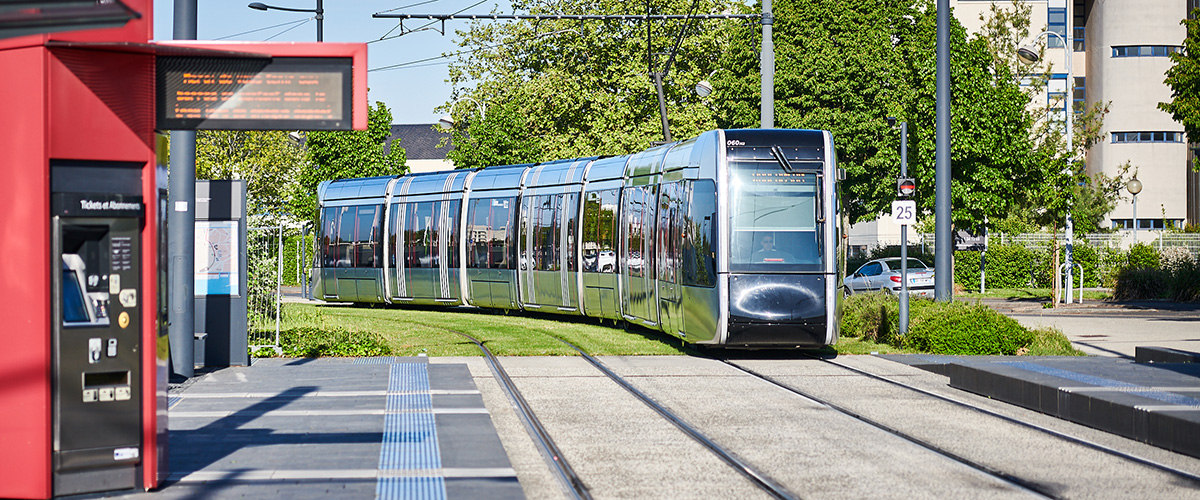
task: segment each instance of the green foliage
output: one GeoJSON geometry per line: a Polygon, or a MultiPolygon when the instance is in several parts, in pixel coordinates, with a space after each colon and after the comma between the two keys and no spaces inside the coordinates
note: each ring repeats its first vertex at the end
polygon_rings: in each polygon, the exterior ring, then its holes
{"type": "MultiPolygon", "coordinates": [[[[1181,123],[1184,127],[1189,143],[1200,143],[1200,17],[1189,16],[1180,22],[1186,29],[1186,36],[1183,42],[1184,50],[1170,55],[1173,65],[1167,71],[1164,83],[1172,89],[1172,101],[1158,104],[1158,108],[1171,114],[1174,120],[1181,123]]],[[[1192,168],[1200,168],[1199,164],[1192,168]]]]}
{"type": "Polygon", "coordinates": [[[400,144],[393,144],[388,149],[387,141],[391,133],[392,114],[384,103],[378,102],[369,110],[368,131],[316,131],[308,133],[306,140],[307,158],[310,166],[299,173],[291,195],[292,210],[300,220],[313,221],[317,220],[317,186],[321,181],[349,178],[403,174],[407,172],[405,151],[400,144]]]}
{"type": "MultiPolygon", "coordinates": [[[[715,61],[731,42],[733,20],[703,20],[654,22],[648,31],[645,21],[544,21],[480,22],[458,33],[461,49],[449,72],[454,91],[449,103],[439,109],[450,112],[461,125],[454,132],[455,151],[448,155],[459,167],[506,164],[638,151],[663,138],[656,90],[649,68],[662,72],[667,63],[667,55],[655,55],[652,65],[646,53],[670,53],[683,29],[679,45],[663,84],[672,137],[687,138],[714,127],[710,105],[693,93],[693,86],[715,68],[715,61]]],[[[552,0],[543,2],[518,1],[511,4],[514,13],[629,14],[630,5],[617,1],[552,0]]],[[[725,0],[652,0],[635,10],[655,14],[705,13],[746,11],[746,6],[725,0]]]]}
{"type": "Polygon", "coordinates": [[[1130,247],[1128,254],[1127,267],[1135,269],[1156,268],[1160,267],[1160,258],[1158,250],[1155,247],[1145,243],[1137,243],[1130,247]]]}
{"type": "MultiPolygon", "coordinates": [[[[284,357],[357,357],[390,355],[391,351],[385,338],[377,333],[348,331],[341,328],[324,329],[313,327],[299,327],[280,331],[280,344],[284,357]]],[[[252,354],[257,357],[270,357],[274,352],[268,349],[262,349],[252,354]]]]}
{"type": "MultiPolygon", "coordinates": [[[[889,127],[884,117],[892,115],[909,123],[909,175],[916,178],[919,187],[915,199],[921,212],[931,213],[934,206],[936,65],[936,11],[932,2],[830,2],[823,0],[781,0],[775,3],[774,43],[778,62],[775,79],[775,116],[779,127],[831,129],[838,146],[839,165],[847,169],[848,177],[842,188],[850,222],[876,219],[894,199],[893,184],[881,180],[897,177],[900,163],[897,132],[889,127]]],[[[997,219],[1029,198],[1024,191],[1045,181],[1045,163],[1029,137],[1033,120],[1025,108],[1030,99],[1015,82],[1011,68],[995,59],[996,50],[983,37],[968,38],[962,26],[952,18],[951,47],[951,93],[954,179],[952,189],[953,220],[961,228],[980,228],[986,217],[997,219]]],[[[758,119],[758,26],[746,26],[735,38],[714,79],[718,125],[734,127],[754,126],[758,119]]]]}
{"type": "Polygon", "coordinates": [[[1016,321],[981,304],[970,304],[963,302],[950,302],[924,308],[912,317],[909,333],[903,340],[904,344],[925,352],[960,355],[1016,355],[1019,349],[1026,348],[1033,342],[1033,335],[1016,321]]]}
{"type": "Polygon", "coordinates": [[[304,149],[284,131],[236,131],[202,130],[197,133],[196,144],[196,179],[216,180],[243,179],[247,185],[247,208],[250,215],[262,216],[270,224],[277,224],[293,215],[291,208],[287,204],[288,187],[294,183],[297,175],[305,169],[304,149]]]}
{"type": "Polygon", "coordinates": [[[1184,249],[1168,249],[1160,255],[1154,247],[1143,244],[1133,246],[1127,258],[1127,265],[1117,273],[1114,288],[1114,297],[1120,300],[1139,300],[1156,299],[1186,302],[1191,301],[1200,301],[1200,263],[1184,249]]]}
{"type": "Polygon", "coordinates": [[[910,300],[910,322],[908,335],[902,337],[898,335],[899,325],[898,302],[895,297],[881,293],[852,295],[843,302],[843,317],[840,325],[842,336],[868,342],[877,342],[913,351],[937,354],[972,355],[1011,355],[1028,354],[1049,355],[1080,355],[1061,333],[1054,330],[1030,331],[1012,319],[983,305],[958,301],[946,303],[922,299],[910,300]]]}

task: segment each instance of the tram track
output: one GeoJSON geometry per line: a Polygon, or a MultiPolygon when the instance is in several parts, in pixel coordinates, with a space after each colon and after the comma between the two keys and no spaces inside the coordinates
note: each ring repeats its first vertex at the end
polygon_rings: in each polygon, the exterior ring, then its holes
{"type": "MultiPolygon", "coordinates": [[[[750,368],[728,360],[717,359],[735,369],[835,411],[856,419],[887,433],[912,443],[938,455],[998,479],[1026,492],[1044,498],[1060,499],[1065,497],[1035,480],[1028,479],[949,450],[928,439],[922,438],[823,397],[818,396],[750,368]]],[[[1062,441],[1081,446],[1162,472],[1192,483],[1200,489],[1200,475],[1113,448],[1100,443],[1069,434],[1032,422],[1013,417],[966,401],[941,394],[878,374],[825,358],[808,356],[813,359],[868,378],[876,380],[1015,425],[1047,435],[1062,441]]]]}
{"type": "MultiPolygon", "coordinates": [[[[617,440],[601,438],[601,442],[580,438],[592,435],[591,426],[580,426],[580,417],[605,414],[614,415],[603,404],[587,404],[582,401],[608,401],[610,405],[617,400],[612,399],[617,393],[632,395],[646,406],[641,410],[623,409],[620,415],[636,418],[639,427],[651,425],[629,435],[625,429],[607,436],[622,436],[621,440],[633,439],[643,443],[644,430],[660,426],[652,435],[663,436],[662,429],[670,428],[661,424],[649,424],[655,419],[649,416],[656,413],[690,438],[677,443],[696,442],[707,450],[691,445],[697,455],[689,455],[691,461],[707,452],[719,460],[709,460],[711,474],[725,466],[744,477],[751,484],[741,483],[745,493],[755,488],[774,498],[793,498],[828,495],[829,491],[854,492],[873,491],[857,483],[847,489],[830,490],[824,481],[837,480],[845,476],[825,471],[810,476],[811,469],[804,466],[815,456],[813,450],[830,449],[843,466],[854,467],[855,462],[846,462],[844,458],[863,459],[863,451],[872,449],[864,437],[879,431],[879,436],[887,435],[897,443],[908,443],[912,451],[904,452],[905,447],[887,447],[866,453],[874,458],[893,458],[909,454],[902,463],[921,464],[921,468],[930,472],[939,471],[950,475],[925,477],[956,477],[953,481],[939,487],[917,486],[923,484],[921,478],[894,472],[885,472],[876,484],[893,484],[902,485],[898,491],[919,492],[957,492],[956,488],[967,487],[978,493],[1001,490],[977,490],[983,483],[973,483],[970,477],[986,478],[997,486],[1004,485],[1005,490],[1039,498],[1075,498],[1082,496],[1095,496],[1096,492],[1110,491],[1097,486],[1096,480],[1104,481],[1105,476],[1093,472],[1083,475],[1089,479],[1062,482],[1063,472],[1053,472],[1053,464],[1069,463],[1080,451],[1070,451],[1075,447],[1089,448],[1087,463],[1108,465],[1125,463],[1142,465],[1137,469],[1145,472],[1118,475],[1113,477],[1146,479],[1152,477],[1164,478],[1177,492],[1180,488],[1200,494],[1200,475],[1154,460],[1167,458],[1143,453],[1121,451],[1119,443],[1106,443],[1101,436],[1091,436],[1092,440],[1068,434],[1070,430],[1057,430],[1050,422],[1028,421],[964,398],[948,395],[883,374],[872,373],[871,364],[846,363],[841,360],[814,358],[817,363],[785,364],[783,372],[770,368],[771,364],[758,364],[754,361],[729,360],[712,358],[713,366],[724,365],[733,370],[723,376],[720,370],[706,369],[662,372],[650,367],[651,373],[666,373],[666,378],[653,377],[642,381],[637,374],[648,367],[675,366],[674,362],[667,365],[639,358],[631,365],[628,360],[602,361],[584,352],[578,347],[550,333],[545,334],[572,348],[590,367],[580,363],[562,363],[569,357],[550,360],[550,364],[519,361],[509,368],[519,369],[518,377],[528,377],[528,384],[522,379],[521,388],[531,391],[528,396],[523,395],[505,368],[503,363],[486,347],[486,342],[459,331],[439,325],[420,322],[422,326],[441,330],[467,339],[479,348],[495,377],[497,384],[512,402],[515,416],[524,424],[531,443],[540,453],[552,472],[546,478],[554,477],[561,485],[566,496],[574,498],[592,498],[593,491],[605,497],[616,491],[631,492],[624,486],[620,486],[624,476],[612,475],[618,468],[633,473],[641,483],[642,492],[659,490],[647,488],[645,480],[651,477],[671,477],[640,474],[647,469],[606,466],[595,460],[597,456],[623,456],[635,460],[628,465],[636,464],[640,457],[609,448],[617,440]],[[752,434],[731,433],[728,425],[713,427],[714,422],[721,421],[737,426],[737,422],[724,420],[723,414],[696,402],[705,389],[683,380],[715,377],[738,377],[745,381],[737,385],[742,392],[724,391],[732,403],[720,406],[766,411],[767,420],[784,425],[773,429],[795,429],[797,437],[787,439],[793,446],[805,444],[795,456],[784,443],[766,440],[756,431],[752,434]],[[847,387],[843,382],[831,386],[821,381],[826,375],[846,381],[861,380],[848,386],[895,394],[913,393],[915,397],[899,396],[900,400],[916,402],[908,408],[924,407],[915,413],[909,411],[907,419],[902,411],[898,420],[890,413],[880,413],[869,405],[865,406],[860,394],[830,391],[833,387],[847,387]],[[587,409],[562,406],[562,398],[545,398],[560,391],[545,392],[548,380],[586,380],[597,381],[575,387],[590,395],[581,401],[587,409]],[[768,384],[784,391],[779,396],[791,394],[807,402],[791,411],[810,412],[816,408],[832,410],[826,418],[812,412],[801,416],[793,413],[779,414],[779,409],[793,405],[780,398],[776,404],[759,389],[754,387],[758,384],[768,384]],[[870,433],[835,434],[830,436],[815,434],[808,436],[806,425],[799,422],[814,422],[811,418],[820,418],[824,427],[850,429],[860,426],[855,421],[868,424],[874,430],[870,433]],[[920,414],[947,415],[948,411],[953,411],[955,425],[943,427],[913,426],[913,417],[920,414]],[[543,412],[559,440],[576,460],[582,460],[583,475],[577,474],[567,461],[562,450],[545,426],[538,422],[538,412],[543,412]],[[1040,449],[1055,440],[1063,443],[1046,456],[1032,457],[1017,450],[1040,449]],[[974,442],[994,442],[998,431],[1004,444],[998,448],[978,448],[974,442]],[[868,447],[837,448],[846,439],[837,436],[856,436],[852,442],[861,442],[868,447]],[[919,455],[942,456],[943,460],[921,461],[919,455]],[[585,375],[592,368],[603,373],[605,377],[585,375]],[[738,470],[742,464],[755,464],[763,469],[756,469],[752,466],[738,470]],[[689,425],[688,421],[704,424],[702,429],[689,425]],[[759,443],[759,447],[746,447],[749,442],[759,443]],[[835,367],[835,370],[817,368],[822,365],[835,367]],[[724,454],[713,451],[713,447],[724,449],[724,454]],[[887,482],[902,477],[903,483],[887,482]],[[788,380],[792,373],[802,378],[788,380]],[[921,403],[925,398],[939,403],[921,403]],[[792,455],[803,462],[787,460],[792,455]],[[564,374],[561,370],[569,366],[571,371],[564,374]],[[601,382],[606,376],[613,384],[601,382]],[[963,475],[954,475],[956,470],[961,470],[963,475]],[[847,378],[838,372],[854,375],[847,378]],[[742,398],[742,394],[758,396],[742,398]],[[600,387],[621,387],[608,390],[600,387]],[[1025,430],[1016,432],[1016,425],[1025,430]],[[835,424],[840,419],[847,424],[835,424]],[[1047,463],[1046,457],[1056,457],[1047,463]],[[537,404],[536,411],[529,401],[537,404]],[[852,398],[842,399],[843,394],[852,398]],[[654,412],[645,412],[646,407],[654,412]],[[962,409],[951,410],[952,406],[962,409]],[[932,465],[940,462],[946,465],[932,465]]],[[[886,471],[911,470],[887,466],[886,471]]],[[[664,457],[682,457],[667,451],[664,457]]],[[[704,366],[688,362],[685,366],[699,367],[704,366]]],[[[743,423],[759,419],[755,417],[750,420],[737,419],[743,423]]],[[[876,460],[865,464],[886,464],[876,460]]],[[[603,431],[593,436],[603,436],[603,431]]],[[[1151,483],[1143,483],[1143,489],[1151,483]]]]}
{"type": "MultiPolygon", "coordinates": [[[[800,498],[785,488],[777,481],[740,458],[731,451],[717,443],[675,413],[632,385],[629,381],[577,346],[563,339],[552,336],[575,351],[592,366],[718,458],[761,490],[774,498],[782,500],[791,500],[800,498]]],[[[468,334],[448,328],[431,325],[424,325],[442,329],[468,339],[479,347],[503,390],[514,404],[521,419],[558,478],[563,483],[568,494],[578,499],[592,499],[589,487],[568,463],[562,452],[495,355],[479,340],[468,334]]]]}

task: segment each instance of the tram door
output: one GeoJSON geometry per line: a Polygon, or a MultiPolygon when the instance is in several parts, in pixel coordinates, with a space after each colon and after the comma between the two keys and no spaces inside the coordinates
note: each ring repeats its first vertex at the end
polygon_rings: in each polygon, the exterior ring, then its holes
{"type": "Polygon", "coordinates": [[[683,330],[683,323],[681,303],[680,270],[681,205],[683,190],[680,181],[661,185],[658,206],[658,219],[655,249],[657,253],[657,271],[658,305],[662,331],[671,334],[677,334],[683,330]]]}
{"type": "Polygon", "coordinates": [[[622,304],[625,316],[641,319],[644,324],[657,325],[658,321],[655,299],[654,268],[654,249],[656,198],[653,185],[626,187],[622,198],[624,223],[622,227],[623,260],[622,273],[624,282],[622,304]]]}

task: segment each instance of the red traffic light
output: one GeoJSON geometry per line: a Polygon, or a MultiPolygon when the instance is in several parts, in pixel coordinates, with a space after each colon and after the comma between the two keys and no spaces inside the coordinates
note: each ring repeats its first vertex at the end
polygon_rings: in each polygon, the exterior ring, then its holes
{"type": "Polygon", "coordinates": [[[915,180],[911,178],[899,178],[897,182],[897,197],[905,199],[912,197],[915,193],[916,187],[915,180]]]}

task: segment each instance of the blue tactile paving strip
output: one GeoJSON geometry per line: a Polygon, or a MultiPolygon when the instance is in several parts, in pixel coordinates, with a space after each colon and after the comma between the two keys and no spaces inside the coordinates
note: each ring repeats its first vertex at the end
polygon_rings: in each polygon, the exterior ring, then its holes
{"type": "Polygon", "coordinates": [[[390,372],[385,422],[379,467],[381,471],[398,470],[421,471],[437,474],[437,477],[391,477],[381,474],[377,487],[377,498],[382,500],[415,498],[434,500],[446,499],[445,481],[440,475],[441,463],[427,365],[423,363],[397,363],[391,365],[390,372]]]}
{"type": "Polygon", "coordinates": [[[466,364],[430,363],[424,357],[381,357],[377,358],[259,359],[252,366],[217,369],[169,389],[168,481],[157,491],[120,496],[126,499],[178,500],[201,498],[286,498],[300,500],[336,498],[453,500],[483,498],[508,500],[525,497],[466,364]]]}
{"type": "Polygon", "coordinates": [[[925,357],[908,361],[901,356],[888,356],[893,359],[947,375],[951,386],[1024,407],[1191,456],[1200,457],[1200,363],[1136,363],[1126,359],[1094,357],[1047,357],[1018,359],[1010,357],[925,357]]]}

